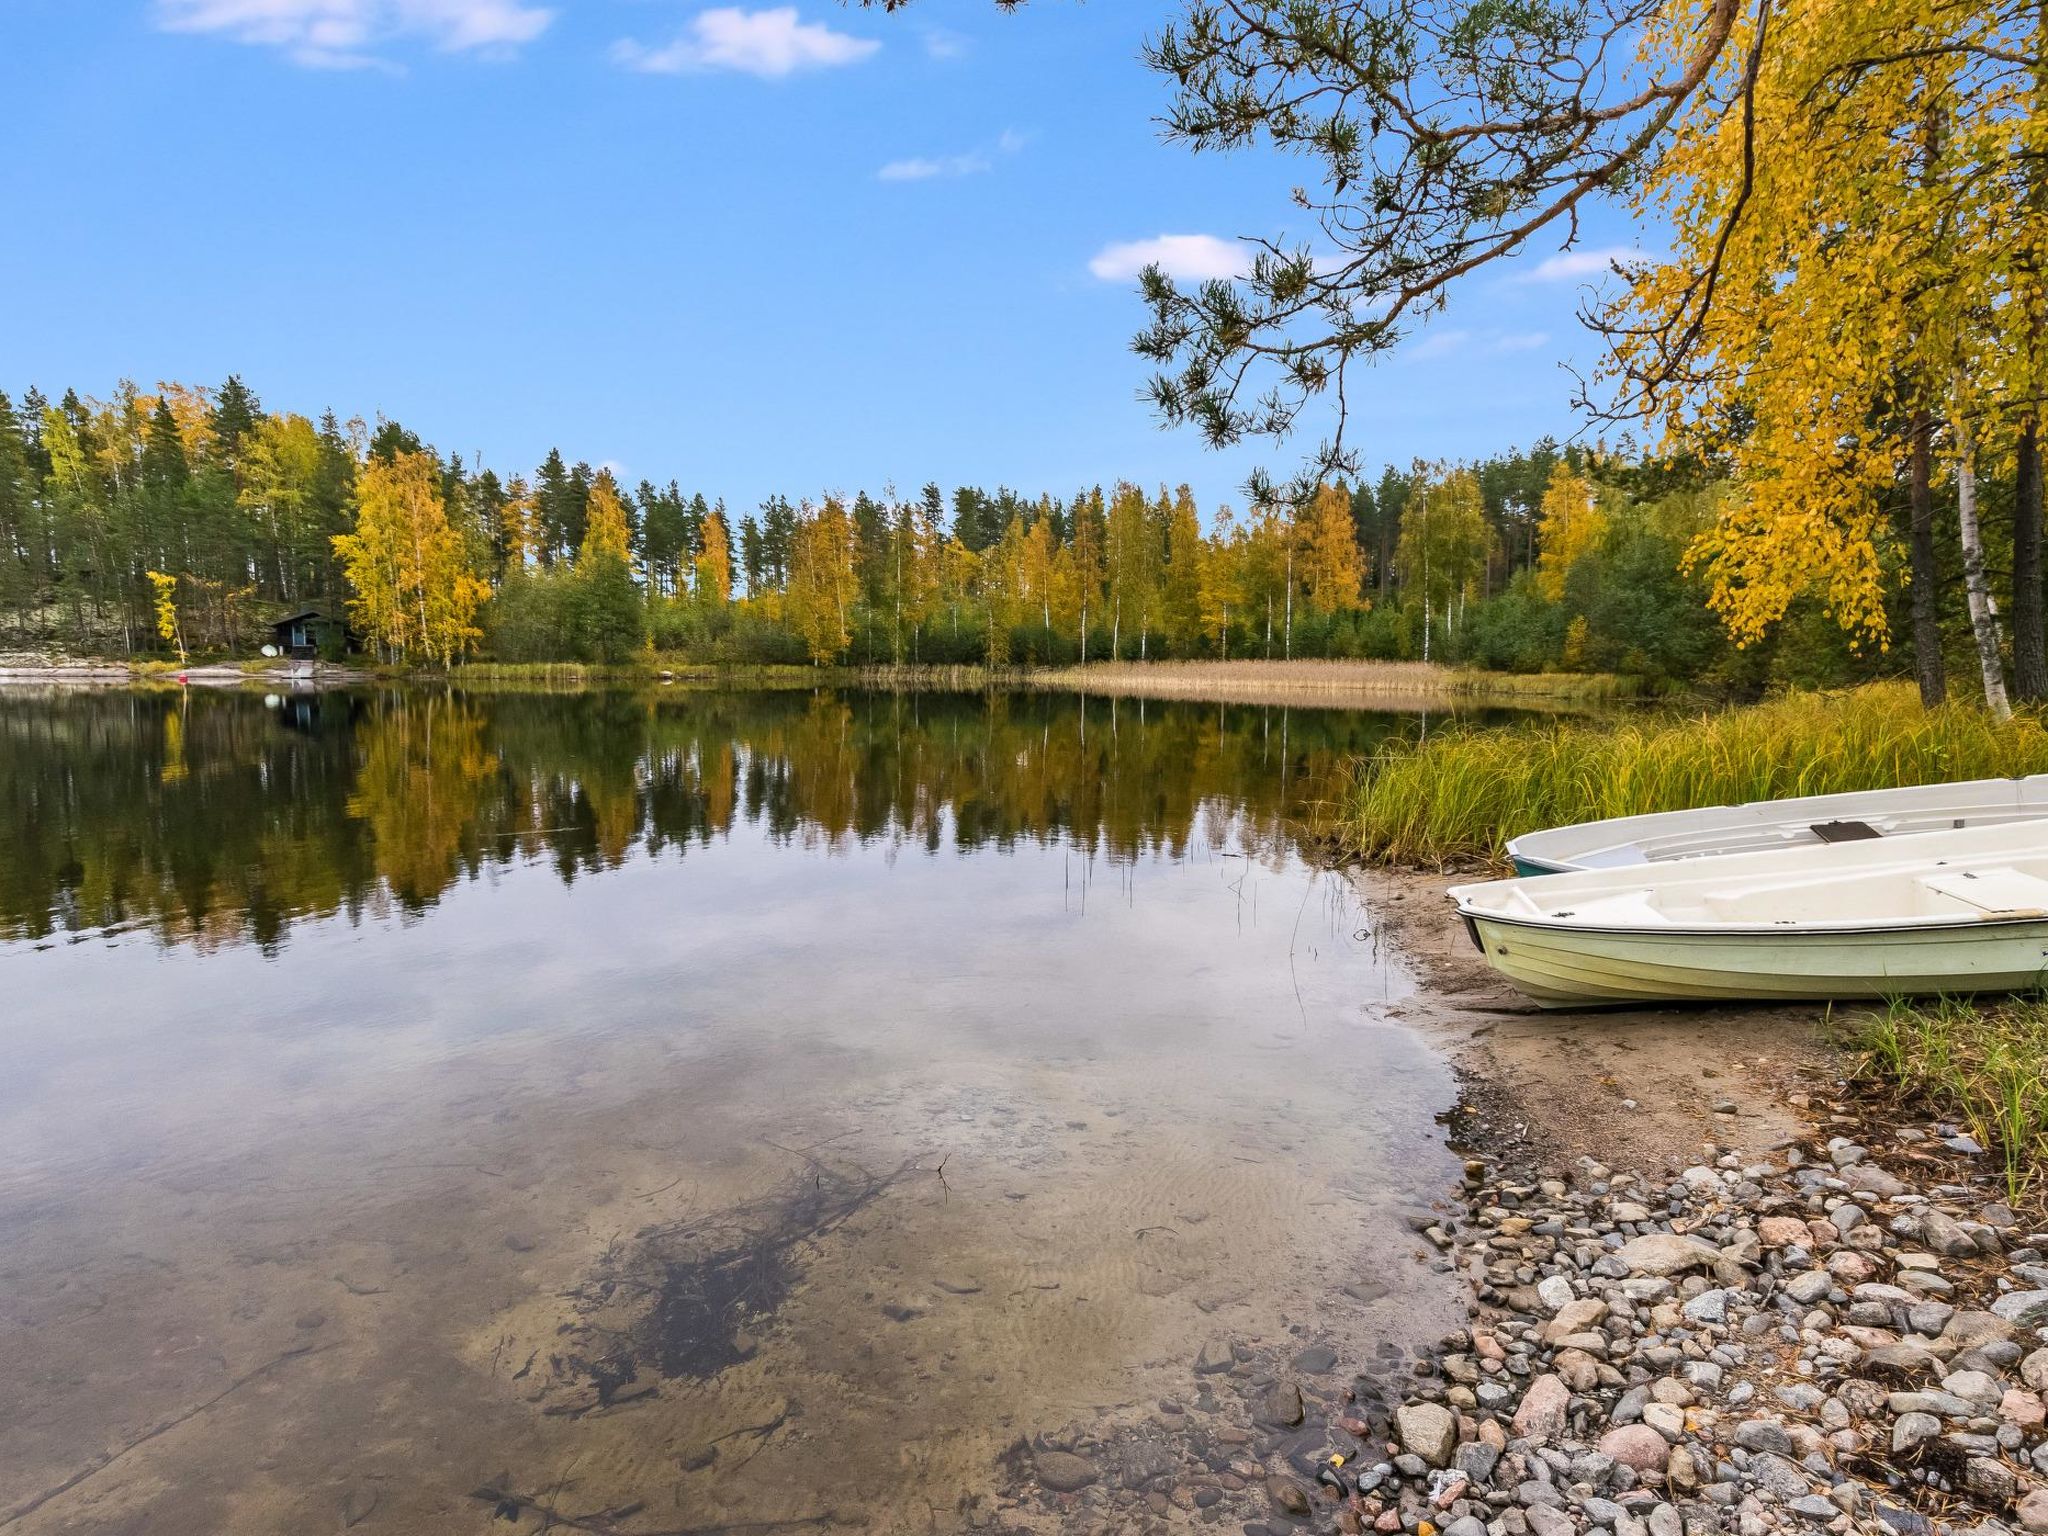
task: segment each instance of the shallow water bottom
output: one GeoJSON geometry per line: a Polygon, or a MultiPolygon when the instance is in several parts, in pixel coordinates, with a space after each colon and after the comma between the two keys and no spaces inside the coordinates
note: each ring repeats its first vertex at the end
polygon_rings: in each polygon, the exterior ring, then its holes
{"type": "Polygon", "coordinates": [[[23,1007],[9,1023],[15,1070],[0,1094],[0,1521],[11,1532],[503,1531],[561,1526],[625,1536],[827,1528],[880,1532],[1206,1528],[1242,1501],[1194,1506],[1186,1479],[1285,1449],[1251,1414],[1269,1377],[1302,1383],[1314,1424],[1361,1372],[1389,1371],[1456,1322],[1456,1294],[1403,1219],[1446,1192],[1457,1171],[1434,1120],[1454,1093],[1442,1063],[1381,1011],[1410,989],[1343,882],[1251,841],[1229,813],[1202,812],[1199,837],[1110,866],[1055,838],[976,853],[734,836],[675,857],[637,856],[567,884],[541,859],[450,888],[430,912],[301,922],[282,951],[154,945],[127,934],[0,956],[23,1007]],[[1101,1476],[1077,1493],[1043,1487],[1037,1459],[1056,1445],[1082,1449],[1101,1476]]]}

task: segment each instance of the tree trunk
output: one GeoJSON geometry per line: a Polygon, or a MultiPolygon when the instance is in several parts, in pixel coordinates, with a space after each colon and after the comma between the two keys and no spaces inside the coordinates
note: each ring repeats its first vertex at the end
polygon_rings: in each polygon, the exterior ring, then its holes
{"type": "Polygon", "coordinates": [[[1930,708],[1946,700],[1946,678],[1941,646],[1938,605],[1940,580],[1935,542],[1931,469],[1932,419],[1923,410],[1914,417],[1911,442],[1909,569],[1916,676],[1923,706],[1930,708]]]}
{"type": "Polygon", "coordinates": [[[1291,659],[1291,638],[1293,601],[1292,566],[1293,556],[1291,540],[1287,549],[1286,569],[1285,604],[1283,652],[1283,659],[1291,659]]]}
{"type": "Polygon", "coordinates": [[[1985,701],[1995,718],[2003,720],[2011,716],[2004,679],[1997,622],[1986,577],[1978,513],[1975,446],[1967,423],[1957,422],[1958,447],[1957,484],[1959,530],[1962,547],[1966,597],[1983,679],[1985,701]]]}
{"type": "Polygon", "coordinates": [[[2020,702],[2034,703],[2048,699],[2048,637],[2044,637],[2042,572],[2043,498],[2042,466],[2038,424],[2031,416],[2023,423],[2017,444],[2013,541],[2013,587],[2011,613],[2013,628],[2013,693],[2020,702]]]}

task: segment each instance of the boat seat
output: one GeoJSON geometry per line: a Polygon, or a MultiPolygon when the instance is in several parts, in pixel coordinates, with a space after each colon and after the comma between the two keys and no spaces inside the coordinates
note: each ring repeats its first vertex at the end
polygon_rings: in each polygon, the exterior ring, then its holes
{"type": "Polygon", "coordinates": [[[1924,876],[1920,882],[1925,889],[1971,906],[1988,917],[2010,918],[2019,917],[2048,918],[2048,880],[2010,868],[1996,868],[1971,871],[1948,871],[1924,876]]]}

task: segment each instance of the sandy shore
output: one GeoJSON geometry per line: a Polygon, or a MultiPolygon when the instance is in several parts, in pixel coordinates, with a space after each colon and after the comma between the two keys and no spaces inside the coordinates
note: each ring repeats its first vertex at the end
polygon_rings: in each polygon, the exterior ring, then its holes
{"type": "Polygon", "coordinates": [[[1827,1040],[1820,1009],[1772,1006],[1559,1013],[1541,1011],[1500,979],[1472,946],[1443,892],[1471,876],[1361,867],[1348,872],[1382,938],[1420,971],[1429,984],[1417,998],[1395,1005],[1395,1016],[1423,1031],[1449,1055],[1466,1079],[1466,1122],[1457,1128],[1463,1139],[1561,1166],[1585,1155],[1647,1177],[1691,1164],[1706,1141],[1747,1156],[1761,1155],[1811,1130],[1805,1105],[1838,1080],[1842,1063],[1827,1040]]]}

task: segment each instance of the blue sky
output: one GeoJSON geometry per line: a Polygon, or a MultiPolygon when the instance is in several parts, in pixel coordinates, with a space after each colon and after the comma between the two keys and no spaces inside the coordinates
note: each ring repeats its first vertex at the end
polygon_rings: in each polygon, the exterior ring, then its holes
{"type": "MultiPolygon", "coordinates": [[[[1158,137],[1166,89],[1134,56],[1169,8],[1148,0],[1041,0],[1006,16],[986,0],[928,0],[890,16],[819,0],[732,6],[665,0],[0,0],[0,88],[12,143],[0,173],[11,238],[0,244],[0,387],[104,393],[118,377],[212,382],[239,371],[272,409],[394,415],[439,447],[526,472],[549,448],[750,506],[765,496],[968,482],[1056,492],[1117,478],[1194,485],[1204,504],[1236,503],[1250,467],[1292,468],[1289,448],[1216,453],[1152,420],[1128,338],[1143,320],[1130,272],[1152,250],[1190,271],[1227,261],[1239,234],[1309,234],[1284,198],[1308,168],[1265,155],[1197,158],[1158,137]]],[[[1571,317],[1595,257],[1558,258],[1552,246],[1468,282],[1425,332],[1355,381],[1353,434],[1372,463],[1476,454],[1576,429],[1564,363],[1593,355],[1571,317]]],[[[1624,216],[1608,210],[1587,226],[1582,252],[1634,244],[1624,216]]]]}

